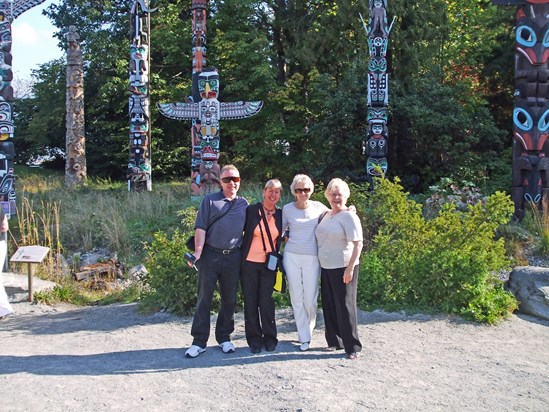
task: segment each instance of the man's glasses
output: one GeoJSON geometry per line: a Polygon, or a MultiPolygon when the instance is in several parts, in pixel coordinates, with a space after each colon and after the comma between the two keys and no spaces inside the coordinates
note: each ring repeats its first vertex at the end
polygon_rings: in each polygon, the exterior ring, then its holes
{"type": "Polygon", "coordinates": [[[221,181],[226,184],[232,181],[235,182],[240,182],[240,177],[235,176],[231,176],[229,177],[225,177],[221,178],[221,181]]]}
{"type": "Polygon", "coordinates": [[[298,193],[308,193],[312,190],[309,188],[295,188],[295,192],[298,193]]]}

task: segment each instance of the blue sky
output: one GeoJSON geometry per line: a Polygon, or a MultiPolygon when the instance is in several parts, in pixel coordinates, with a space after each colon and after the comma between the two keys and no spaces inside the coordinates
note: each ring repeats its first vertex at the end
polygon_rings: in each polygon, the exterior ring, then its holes
{"type": "Polygon", "coordinates": [[[57,0],[46,0],[45,2],[26,11],[13,21],[12,26],[12,68],[15,80],[31,79],[31,69],[37,69],[38,65],[63,56],[63,51],[57,47],[58,40],[52,36],[56,29],[47,17],[40,13],[51,4],[60,2],[57,0]]]}

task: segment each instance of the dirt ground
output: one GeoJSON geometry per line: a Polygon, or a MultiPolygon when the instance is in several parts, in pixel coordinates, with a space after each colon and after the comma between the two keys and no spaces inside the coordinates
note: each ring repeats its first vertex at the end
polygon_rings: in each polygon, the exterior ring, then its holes
{"type": "Polygon", "coordinates": [[[336,411],[547,411],[549,403],[549,322],[524,315],[517,315],[495,327],[480,325],[449,317],[376,312],[359,312],[359,331],[364,349],[357,361],[346,360],[342,352],[332,353],[324,352],[323,325],[321,311],[311,350],[304,352],[299,351],[295,326],[290,308],[276,312],[280,343],[275,352],[252,355],[245,344],[243,314],[237,314],[233,341],[238,348],[234,354],[223,354],[211,338],[206,352],[194,359],[184,358],[184,351],[191,343],[190,328],[192,319],[177,317],[167,313],[140,315],[135,304],[79,308],[67,305],[53,307],[31,304],[20,298],[13,304],[16,313],[0,321],[0,411],[336,411]]]}

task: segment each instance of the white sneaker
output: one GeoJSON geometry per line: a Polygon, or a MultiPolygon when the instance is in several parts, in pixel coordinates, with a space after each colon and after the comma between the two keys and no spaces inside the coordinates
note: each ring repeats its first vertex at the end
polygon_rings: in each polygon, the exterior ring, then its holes
{"type": "Polygon", "coordinates": [[[225,354],[226,353],[231,353],[235,352],[236,349],[232,342],[228,341],[222,342],[219,346],[225,354]]]}
{"type": "Polygon", "coordinates": [[[305,342],[300,345],[300,350],[302,351],[306,351],[308,350],[310,345],[309,342],[305,342]]]}
{"type": "Polygon", "coordinates": [[[186,351],[185,356],[188,358],[195,358],[198,356],[202,353],[206,351],[206,348],[202,348],[196,345],[193,345],[186,351]]]}

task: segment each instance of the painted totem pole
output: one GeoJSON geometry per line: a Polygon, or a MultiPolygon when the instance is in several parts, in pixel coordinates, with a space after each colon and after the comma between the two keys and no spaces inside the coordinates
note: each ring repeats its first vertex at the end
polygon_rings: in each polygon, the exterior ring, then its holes
{"type": "Polygon", "coordinates": [[[130,11],[130,48],[129,89],[130,93],[129,102],[130,132],[129,140],[130,156],[127,173],[128,181],[128,191],[152,190],[151,169],[151,154],[150,147],[151,141],[149,75],[150,59],[149,53],[150,41],[150,12],[156,11],[149,9],[149,0],[133,0],[130,11]]]}
{"type": "Polygon", "coordinates": [[[520,220],[524,215],[525,209],[530,202],[541,208],[543,200],[549,201],[549,91],[548,83],[549,75],[549,0],[526,0],[512,1],[492,0],[495,5],[515,5],[517,21],[515,35],[516,44],[515,63],[515,83],[513,121],[513,136],[512,197],[515,207],[515,216],[520,220]]]}
{"type": "Polygon", "coordinates": [[[65,174],[65,182],[67,186],[83,184],[87,177],[85,145],[85,124],[84,120],[83,61],[78,34],[75,26],[69,26],[68,37],[66,80],[66,151],[65,174]]]}
{"type": "Polygon", "coordinates": [[[388,136],[388,84],[389,76],[387,72],[388,65],[387,60],[388,37],[392,26],[388,27],[387,22],[387,0],[369,0],[369,12],[368,25],[360,15],[360,17],[368,37],[368,46],[370,59],[368,67],[367,98],[367,127],[364,151],[368,157],[366,164],[367,180],[371,183],[374,176],[386,175],[388,167],[387,156],[388,148],[387,142],[388,136]]]}
{"type": "Polygon", "coordinates": [[[14,94],[11,84],[13,78],[11,49],[12,43],[12,38],[11,25],[14,19],[31,8],[44,2],[46,0],[0,0],[0,74],[1,78],[0,83],[0,202],[9,202],[11,215],[16,213],[15,201],[16,197],[15,191],[13,161],[15,155],[14,144],[14,129],[12,113],[12,106],[14,94]]]}
{"type": "Polygon", "coordinates": [[[192,24],[193,67],[192,82],[192,94],[185,103],[168,103],[158,104],[158,108],[164,116],[178,120],[191,120],[191,194],[195,196],[219,190],[220,186],[219,180],[220,170],[219,164],[220,130],[219,121],[223,119],[240,119],[250,117],[256,114],[262,109],[263,101],[222,103],[218,99],[220,86],[217,68],[206,67],[206,12],[207,0],[192,0],[192,6],[193,19],[192,24]]]}

